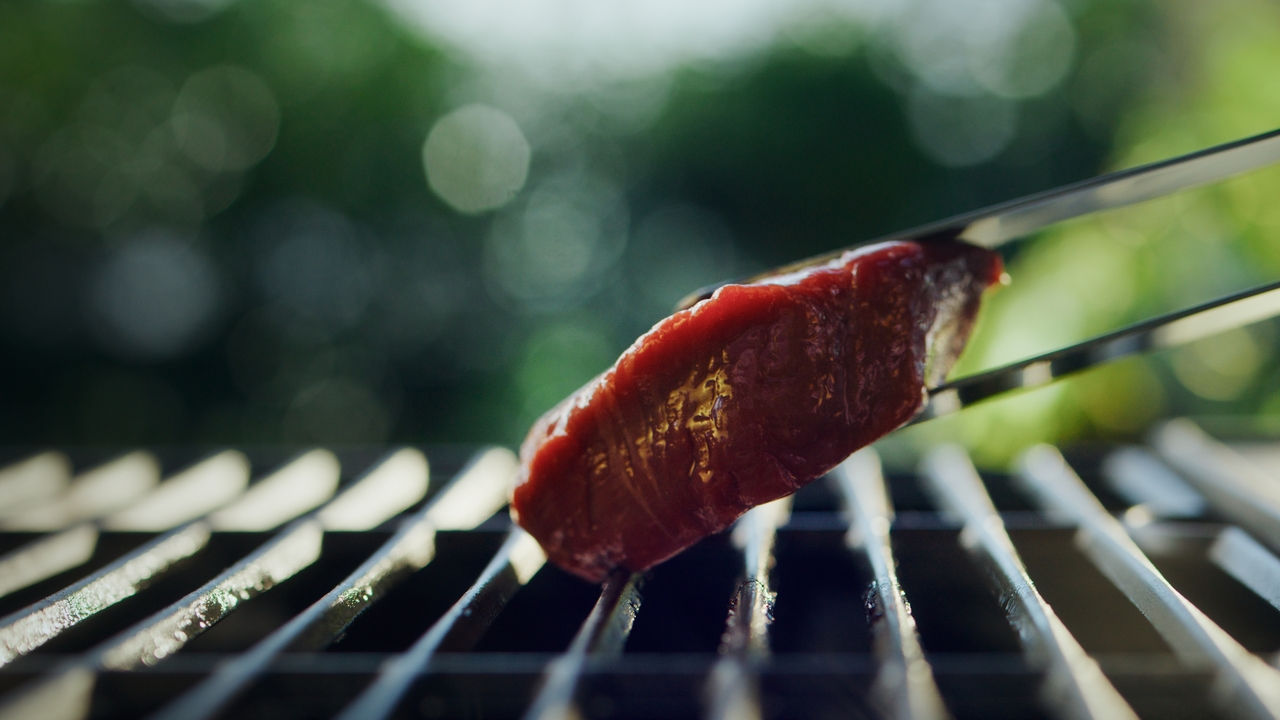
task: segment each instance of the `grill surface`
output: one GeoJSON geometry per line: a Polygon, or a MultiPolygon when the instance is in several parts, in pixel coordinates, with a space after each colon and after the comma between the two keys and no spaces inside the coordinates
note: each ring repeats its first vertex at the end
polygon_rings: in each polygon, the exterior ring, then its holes
{"type": "Polygon", "coordinates": [[[564,717],[630,718],[649,717],[1272,717],[1280,714],[1280,485],[1280,443],[1222,444],[1183,420],[1158,428],[1146,446],[1076,450],[1030,449],[1010,472],[977,472],[962,450],[940,447],[912,467],[886,469],[867,451],[789,500],[756,509],[734,527],[640,577],[614,577],[597,589],[545,564],[536,544],[509,523],[502,507],[514,460],[505,450],[327,451],[232,450],[209,455],[175,452],[10,454],[0,490],[0,717],[564,717]]]}

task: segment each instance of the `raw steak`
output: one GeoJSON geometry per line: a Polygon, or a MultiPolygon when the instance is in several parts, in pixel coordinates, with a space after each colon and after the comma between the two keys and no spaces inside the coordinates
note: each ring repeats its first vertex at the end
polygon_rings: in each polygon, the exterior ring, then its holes
{"type": "Polygon", "coordinates": [[[856,450],[909,421],[923,406],[926,387],[941,382],[966,343],[984,290],[1002,275],[1001,259],[990,251],[954,242],[890,242],[850,251],[827,264],[747,284],[723,286],[710,298],[661,321],[623,353],[616,364],[537,420],[521,449],[521,468],[512,499],[512,517],[538,540],[554,563],[590,581],[601,581],[615,566],[640,571],[723,529],[751,507],[791,493],[831,469],[856,450]]]}

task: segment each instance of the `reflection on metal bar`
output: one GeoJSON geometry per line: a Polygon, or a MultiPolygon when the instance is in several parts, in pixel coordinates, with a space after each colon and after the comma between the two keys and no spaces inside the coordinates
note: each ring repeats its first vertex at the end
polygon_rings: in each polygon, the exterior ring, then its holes
{"type": "Polygon", "coordinates": [[[1280,552],[1280,484],[1229,448],[1213,439],[1188,420],[1176,420],[1165,424],[1152,435],[1152,443],[1161,455],[1184,474],[1189,482],[1194,485],[1217,510],[1280,552]]]}
{"type": "Polygon", "coordinates": [[[39,454],[0,469],[0,515],[8,516],[54,497],[64,490],[71,476],[71,463],[63,453],[49,451],[39,454]]]}
{"type": "Polygon", "coordinates": [[[1035,588],[974,466],[964,451],[954,447],[940,447],[924,459],[923,471],[928,487],[946,510],[958,516],[963,522],[962,543],[991,569],[1005,598],[1002,605],[1008,609],[1031,662],[1046,669],[1046,678],[1042,691],[1050,705],[1060,709],[1065,716],[1073,718],[1132,718],[1136,715],[1035,588]]]}
{"type": "Polygon", "coordinates": [[[1042,386],[1058,378],[1135,354],[1173,347],[1280,315],[1280,281],[1257,287],[1190,308],[1161,316],[1074,345],[952,381],[930,389],[928,403],[913,422],[920,422],[952,413],[974,404],[1012,391],[1042,386]]]}
{"type": "MultiPolygon", "coordinates": [[[[1123,448],[1104,459],[1102,470],[1114,489],[1136,505],[1123,515],[1131,534],[1141,547],[1148,547],[1153,542],[1145,523],[1158,518],[1198,517],[1203,514],[1206,504],[1203,497],[1189,486],[1185,481],[1148,452],[1135,448],[1123,448]],[[1128,522],[1139,508],[1143,510],[1144,522],[1128,522]]],[[[1228,526],[1221,531],[1209,548],[1208,556],[1214,564],[1276,608],[1280,610],[1280,559],[1246,532],[1235,526],[1228,526]]]]}
{"type": "MultiPolygon", "coordinates": [[[[321,648],[343,632],[351,623],[405,577],[428,564],[434,557],[435,529],[426,519],[430,504],[400,526],[396,534],[332,590],[239,657],[220,668],[206,680],[162,710],[159,717],[185,720],[211,716],[227,705],[283,651],[321,648]]],[[[328,530],[335,526],[344,530],[376,527],[406,506],[414,504],[427,491],[428,461],[418,450],[402,449],[388,457],[315,515],[328,530]],[[371,502],[376,513],[361,505],[371,502]],[[413,491],[409,492],[398,486],[402,483],[413,491]]],[[[515,463],[508,452],[506,471],[493,460],[486,464],[472,463],[454,482],[505,484],[515,463]]],[[[524,554],[516,553],[513,563],[530,576],[524,554]]],[[[528,578],[519,574],[521,585],[528,578]]]]}
{"type": "MultiPolygon", "coordinates": [[[[16,704],[26,705],[57,694],[57,689],[70,676],[101,669],[134,670],[157,663],[172,654],[233,611],[239,603],[256,596],[287,579],[319,557],[322,535],[318,521],[312,519],[299,521],[207,584],[176,603],[89,651],[68,661],[51,674],[22,689],[16,694],[16,704]]],[[[86,704],[79,714],[45,715],[50,718],[86,718],[90,709],[86,704]]]]}
{"type": "Polygon", "coordinates": [[[87,668],[66,668],[53,674],[35,690],[6,698],[0,706],[0,720],[29,720],[35,718],[42,720],[77,720],[89,716],[93,690],[96,682],[96,672],[87,668]]]}
{"type": "Polygon", "coordinates": [[[303,454],[251,486],[230,504],[210,514],[209,521],[216,531],[267,531],[316,507],[331,497],[337,488],[340,472],[339,460],[328,450],[317,449],[303,454]]]}
{"type": "Polygon", "coordinates": [[[75,523],[98,518],[131,504],[155,486],[161,477],[159,463],[150,452],[134,451],[79,474],[63,493],[49,502],[1,517],[0,528],[8,530],[39,531],[53,531],[63,529],[75,523]]]}
{"type": "Polygon", "coordinates": [[[912,718],[944,718],[949,716],[918,638],[915,622],[897,576],[890,535],[894,512],[886,489],[879,457],[870,447],[853,455],[832,473],[850,517],[847,543],[851,549],[860,549],[868,561],[872,572],[872,583],[868,598],[876,603],[873,628],[879,664],[873,687],[877,704],[886,716],[904,720],[912,718]]]}
{"type": "Polygon", "coordinates": [[[1108,513],[1054,448],[1041,445],[1026,452],[1019,463],[1019,477],[1041,506],[1070,517],[1079,525],[1076,540],[1081,549],[1148,619],[1179,656],[1193,666],[1214,668],[1217,672],[1217,700],[1228,710],[1254,717],[1275,717],[1280,715],[1280,672],[1250,653],[1172,587],[1127,534],[1123,526],[1108,513]]]}
{"type": "MultiPolygon", "coordinates": [[[[162,629],[151,631],[139,629],[133,641],[121,635],[120,647],[103,649],[103,658],[114,667],[126,668],[157,661],[220,619],[240,601],[261,592],[314,561],[320,551],[321,528],[317,520],[296,524],[208,584],[153,620],[162,629]]],[[[60,593],[0,621],[0,667],[39,646],[66,629],[132,595],[180,561],[206,547],[213,528],[207,519],[189,524],[139,548],[60,593]]],[[[169,521],[198,514],[227,503],[228,494],[246,485],[249,465],[241,452],[229,451],[208,458],[159,485],[139,503],[145,510],[137,513],[138,506],[112,517],[111,522],[125,526],[156,524],[167,529],[169,521]],[[190,503],[185,507],[167,508],[165,502],[190,503]]],[[[260,512],[252,506],[238,504],[244,517],[280,516],[280,508],[296,510],[269,491],[252,496],[256,505],[272,505],[269,512],[260,512]]],[[[97,529],[90,527],[83,538],[97,542],[97,529]]],[[[52,561],[53,555],[47,552],[42,556],[52,561]]]]}
{"type": "Polygon", "coordinates": [[[210,535],[208,523],[198,522],[176,530],[148,543],[64,590],[34,605],[0,620],[0,667],[38,647],[68,628],[120,601],[137,593],[180,561],[195,554],[207,545],[210,535]]]}
{"type": "Polygon", "coordinates": [[[744,579],[740,582],[731,603],[718,658],[712,669],[709,684],[709,718],[761,718],[758,680],[749,667],[751,662],[768,656],[768,625],[771,620],[775,594],[771,588],[769,578],[777,529],[787,521],[792,498],[785,497],[752,509],[737,522],[732,532],[733,542],[742,550],[744,579]]]}
{"type": "MultiPolygon", "coordinates": [[[[239,603],[257,596],[313,563],[320,555],[324,528],[317,514],[295,522],[267,543],[206,585],[172,606],[104,645],[100,650],[100,665],[114,669],[130,669],[142,664],[153,664],[174,652],[235,609],[239,603]]],[[[461,485],[500,485],[505,490],[514,462],[508,451],[487,452],[445,490],[461,485]],[[504,468],[506,472],[497,477],[493,473],[504,468]]],[[[323,456],[312,456],[318,459],[303,465],[303,476],[310,472],[312,465],[333,469],[323,456]]],[[[274,504],[276,492],[272,490],[251,497],[259,504],[274,504]]],[[[236,510],[250,517],[264,517],[262,513],[250,507],[236,510]]],[[[463,493],[472,498],[485,495],[464,489],[463,493]]],[[[436,502],[426,510],[428,524],[436,502]]],[[[418,558],[423,565],[430,559],[430,553],[418,558]]]]}
{"type": "Polygon", "coordinates": [[[427,521],[435,528],[441,530],[463,530],[475,527],[488,518],[506,503],[517,465],[514,454],[502,448],[493,448],[479,455],[456,481],[443,488],[438,496],[432,499],[431,507],[427,510],[427,521]]]}
{"type": "Polygon", "coordinates": [[[1210,547],[1209,556],[1215,564],[1280,611],[1280,559],[1246,533],[1238,528],[1230,527],[1221,532],[1210,547]]]}
{"type": "Polygon", "coordinates": [[[260,595],[313,563],[320,555],[322,530],[317,520],[309,519],[295,523],[211,581],[174,604],[108,641],[90,654],[100,666],[108,669],[129,670],[157,663],[178,650],[235,610],[239,603],[260,595]]]}
{"type": "Polygon", "coordinates": [[[1115,492],[1136,506],[1141,504],[1151,516],[1162,518],[1190,518],[1202,515],[1205,509],[1205,500],[1174,472],[1145,450],[1134,447],[1126,447],[1109,454],[1104,458],[1101,470],[1104,478],[1115,492]]]}
{"type": "Polygon", "coordinates": [[[97,544],[99,530],[91,523],[83,523],[66,530],[42,537],[1,557],[0,562],[0,598],[87,562],[92,556],[97,544]]]}
{"type": "Polygon", "coordinates": [[[103,519],[103,529],[130,531],[164,531],[201,516],[231,501],[244,491],[249,479],[249,463],[247,458],[239,451],[227,450],[212,456],[169,478],[138,502],[103,519]]]}
{"type": "Polygon", "coordinates": [[[446,645],[454,649],[466,649],[474,644],[517,590],[525,585],[544,564],[545,557],[536,541],[522,530],[516,528],[473,585],[412,647],[383,666],[374,682],[338,715],[341,720],[361,720],[390,716],[411,684],[437,651],[446,645]]]}
{"type": "Polygon", "coordinates": [[[362,531],[372,529],[420,501],[427,491],[429,479],[429,464],[426,457],[417,449],[405,448],[394,453],[358,481],[343,491],[320,511],[318,517],[327,530],[362,531]]]}
{"type": "Polygon", "coordinates": [[[620,654],[640,609],[641,599],[639,588],[641,578],[639,574],[626,575],[619,570],[605,580],[599,598],[565,653],[548,664],[542,685],[525,715],[526,720],[546,720],[581,716],[576,707],[575,696],[584,667],[589,657],[615,657],[620,654]]]}
{"type": "Polygon", "coordinates": [[[159,464],[149,453],[133,452],[83,473],[61,494],[47,502],[0,519],[0,529],[23,531],[58,531],[53,534],[36,540],[0,558],[0,597],[42,581],[87,562],[95,551],[99,533],[97,525],[82,521],[94,519],[126,505],[155,485],[159,475],[159,464]]]}

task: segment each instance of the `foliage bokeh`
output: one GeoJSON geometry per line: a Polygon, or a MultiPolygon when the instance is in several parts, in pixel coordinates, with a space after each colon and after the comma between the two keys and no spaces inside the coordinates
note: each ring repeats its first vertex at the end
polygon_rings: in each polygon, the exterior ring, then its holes
{"type": "MultiPolygon", "coordinates": [[[[784,12],[748,2],[736,36],[708,10],[685,15],[671,3],[618,4],[644,21],[631,28],[572,2],[547,7],[591,16],[576,24],[550,17],[542,34],[509,18],[503,28],[529,44],[497,48],[473,44],[499,33],[496,0],[450,17],[431,16],[423,2],[138,0],[126,2],[18,2],[0,9],[0,443],[518,442],[532,418],[605,366],[689,289],[1084,177],[1271,129],[1280,117],[1280,91],[1269,75],[1280,63],[1280,13],[1261,0],[1207,4],[1032,0],[842,4],[807,0],[784,12]],[[509,161],[524,143],[528,164],[477,205],[449,194],[450,163],[509,161]],[[470,118],[434,147],[428,137],[450,116],[470,118]],[[516,145],[487,157],[490,125],[516,145]]],[[[1274,277],[1280,270],[1280,174],[1267,170],[1220,186],[1064,225],[1005,251],[1014,283],[994,296],[964,367],[973,370],[1082,339],[1128,322],[1274,277]]],[[[993,455],[1034,440],[1138,432],[1159,414],[1245,411],[1264,416],[1280,407],[1275,328],[1262,327],[1139,363],[1127,363],[913,432],[956,435],[993,455]]]]}

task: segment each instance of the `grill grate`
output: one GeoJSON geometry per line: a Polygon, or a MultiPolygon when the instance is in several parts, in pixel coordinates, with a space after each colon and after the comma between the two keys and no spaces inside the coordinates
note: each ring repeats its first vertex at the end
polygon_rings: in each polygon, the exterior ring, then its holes
{"type": "Polygon", "coordinates": [[[615,576],[596,589],[546,564],[539,549],[502,511],[514,459],[506,450],[309,451],[289,458],[268,450],[229,450],[201,458],[172,452],[135,451],[113,458],[51,452],[14,460],[0,476],[0,717],[568,717],[1163,717],[1276,717],[1280,711],[1280,503],[1274,471],[1280,445],[1228,446],[1179,420],[1154,432],[1148,445],[1068,453],[1043,446],[1026,452],[1012,473],[978,472],[961,449],[940,447],[923,457],[919,473],[888,469],[868,450],[792,498],[755,509],[730,532],[707,541],[641,577],[615,576]]]}

